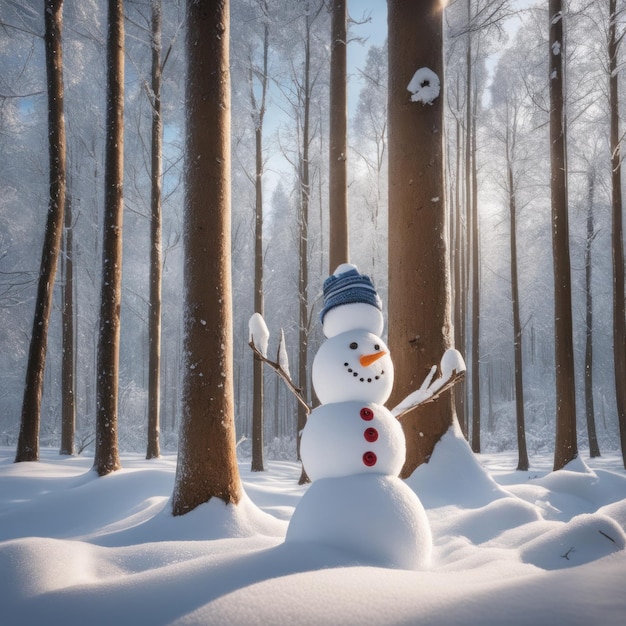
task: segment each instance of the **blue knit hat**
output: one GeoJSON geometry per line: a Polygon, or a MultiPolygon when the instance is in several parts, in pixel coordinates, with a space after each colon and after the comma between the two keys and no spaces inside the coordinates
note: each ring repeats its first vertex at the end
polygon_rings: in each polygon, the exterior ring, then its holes
{"type": "Polygon", "coordinates": [[[356,303],[370,304],[382,312],[382,303],[369,276],[361,274],[354,265],[346,264],[337,268],[336,273],[328,277],[323,283],[324,306],[320,314],[320,321],[323,322],[325,315],[333,308],[342,305],[356,303]]]}

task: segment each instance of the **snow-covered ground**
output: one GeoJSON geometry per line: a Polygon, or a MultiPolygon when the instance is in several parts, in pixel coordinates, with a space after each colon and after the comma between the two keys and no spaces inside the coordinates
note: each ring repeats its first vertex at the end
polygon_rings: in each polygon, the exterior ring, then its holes
{"type": "Polygon", "coordinates": [[[176,460],[173,455],[147,462],[137,455],[122,455],[124,469],[101,479],[91,472],[91,457],[60,457],[56,450],[43,450],[41,462],[13,464],[14,449],[0,447],[0,625],[28,625],[245,624],[475,624],[480,626],[571,624],[612,626],[626,624],[626,473],[617,454],[572,463],[566,470],[551,473],[551,458],[533,458],[530,472],[515,472],[515,453],[473,456],[465,443],[451,431],[439,444],[429,465],[420,467],[408,481],[426,507],[435,545],[430,567],[424,571],[397,570],[359,564],[349,553],[319,545],[283,542],[288,521],[305,488],[297,485],[299,465],[288,462],[269,462],[267,472],[251,473],[247,462],[239,465],[247,497],[235,508],[215,500],[180,518],[171,517],[168,502],[173,486],[176,460]]]}

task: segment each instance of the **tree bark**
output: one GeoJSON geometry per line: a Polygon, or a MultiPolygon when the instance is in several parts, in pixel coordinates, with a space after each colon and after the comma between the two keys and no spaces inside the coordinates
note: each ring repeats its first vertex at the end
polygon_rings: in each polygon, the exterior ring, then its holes
{"type": "Polygon", "coordinates": [[[22,408],[20,429],[15,462],[39,461],[39,438],[41,405],[46,357],[49,322],[52,308],[53,292],[62,234],[66,189],[66,140],[64,112],[63,65],[62,46],[63,0],[46,0],[44,5],[45,21],[44,41],[45,45],[48,99],[49,165],[49,200],[30,343],[22,408]]]}
{"type": "MultiPolygon", "coordinates": [[[[302,118],[302,141],[299,162],[299,184],[300,188],[299,209],[299,346],[298,383],[304,398],[308,399],[308,340],[310,320],[309,315],[308,288],[308,239],[310,192],[310,163],[309,159],[310,145],[311,74],[311,19],[307,9],[305,17],[306,24],[304,68],[302,101],[303,105],[302,118]]],[[[306,423],[307,414],[305,409],[299,402],[298,406],[297,433],[297,445],[299,458],[300,435],[306,423]]],[[[306,471],[303,467],[299,482],[303,484],[309,481],[306,471]]]]}
{"type": "Polygon", "coordinates": [[[338,266],[349,261],[348,206],[347,201],[347,156],[348,152],[347,141],[347,0],[332,0],[330,79],[329,162],[329,223],[330,227],[329,274],[333,273],[338,266]]]}
{"type": "MultiPolygon", "coordinates": [[[[263,50],[263,62],[260,79],[261,87],[261,98],[258,104],[256,100],[253,87],[253,80],[254,72],[250,66],[250,96],[252,108],[252,116],[255,126],[255,215],[254,310],[264,316],[264,279],[263,226],[264,217],[263,204],[263,176],[264,172],[263,151],[263,130],[268,84],[269,31],[267,2],[262,0],[261,6],[264,17],[263,50]]],[[[255,355],[253,365],[253,409],[252,432],[252,452],[251,471],[264,471],[264,374],[262,361],[255,355]]]]}
{"type": "Polygon", "coordinates": [[[108,11],[107,68],[107,111],[104,185],[105,189],[101,299],[97,357],[96,422],[96,448],[93,468],[101,477],[121,468],[118,447],[118,395],[122,261],[123,196],[124,122],[124,19],[123,0],[109,0],[108,11]]]}
{"type": "Polygon", "coordinates": [[[612,198],[612,231],[611,239],[613,270],[613,336],[616,400],[623,464],[626,469],[626,339],[625,281],[623,240],[623,215],[621,173],[621,149],[619,121],[618,51],[621,38],[617,38],[616,29],[617,15],[616,0],[609,0],[609,35],[608,46],[609,68],[610,131],[612,198]]]}
{"type": "Polygon", "coordinates": [[[516,415],[516,427],[518,450],[518,471],[528,471],[529,464],[526,441],[523,373],[523,351],[518,272],[517,235],[517,218],[516,195],[512,153],[513,149],[511,134],[516,131],[510,131],[510,122],[505,130],[506,138],[507,173],[510,221],[510,254],[511,276],[511,296],[513,317],[515,389],[516,415]]]}
{"type": "Polygon", "coordinates": [[[182,515],[215,497],[234,504],[239,502],[242,492],[236,456],[233,381],[233,346],[231,273],[230,116],[231,107],[229,57],[229,0],[188,0],[186,13],[187,33],[186,43],[187,65],[186,109],[187,119],[186,148],[185,247],[184,265],[185,281],[185,330],[184,347],[187,360],[184,374],[178,462],[172,502],[173,515],[182,515]]]}
{"type": "Polygon", "coordinates": [[[578,456],[577,444],[573,339],[572,332],[571,277],[569,243],[568,206],[564,82],[563,8],[561,0],[549,0],[549,52],[551,180],[552,234],[554,265],[555,339],[556,395],[556,433],[554,469],[559,470],[578,456]]]}
{"type": "Polygon", "coordinates": [[[162,19],[161,0],[152,0],[152,20],[151,26],[152,34],[151,98],[152,110],[151,143],[151,228],[150,273],[149,352],[148,435],[146,458],[151,459],[160,457],[160,424],[161,380],[160,376],[161,364],[161,322],[162,288],[162,157],[163,128],[161,113],[161,49],[162,19]]]}
{"type": "MultiPolygon", "coordinates": [[[[430,106],[411,101],[407,86],[418,68],[427,67],[437,74],[443,89],[442,8],[439,1],[388,0],[389,58],[389,347],[395,363],[395,387],[390,402],[392,406],[419,386],[431,366],[439,362],[443,353],[451,344],[450,293],[449,264],[445,202],[443,143],[443,97],[441,93],[430,106]]],[[[419,464],[429,461],[436,444],[454,422],[454,411],[451,395],[448,390],[436,403],[409,413],[401,420],[407,442],[407,459],[401,475],[408,477],[419,464]]]]}
{"type": "Polygon", "coordinates": [[[74,284],[73,261],[74,248],[73,243],[72,206],[71,196],[66,194],[65,214],[64,275],[62,315],[62,425],[60,455],[74,455],[76,416],[75,393],[75,353],[74,330],[74,284]]]}
{"type": "Polygon", "coordinates": [[[587,205],[587,234],[585,242],[585,253],[584,257],[585,269],[585,292],[586,296],[585,333],[585,407],[590,456],[594,458],[600,456],[600,453],[596,430],[593,387],[593,299],[592,276],[592,257],[591,250],[593,240],[595,236],[594,215],[593,211],[596,171],[591,167],[587,177],[588,190],[587,205]]]}
{"type": "Polygon", "coordinates": [[[478,195],[476,147],[477,123],[477,90],[474,88],[472,96],[473,100],[471,122],[471,188],[472,198],[471,202],[472,246],[472,346],[472,370],[471,374],[472,386],[472,435],[471,439],[472,449],[476,454],[481,452],[481,412],[480,381],[481,377],[480,364],[480,294],[481,290],[480,279],[480,232],[478,212],[478,195]]]}

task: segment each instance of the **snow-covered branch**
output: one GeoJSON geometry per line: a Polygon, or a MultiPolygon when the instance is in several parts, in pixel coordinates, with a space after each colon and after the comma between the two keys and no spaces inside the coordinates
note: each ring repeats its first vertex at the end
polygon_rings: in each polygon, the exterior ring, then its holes
{"type": "Polygon", "coordinates": [[[443,392],[449,389],[459,381],[464,378],[466,368],[464,360],[461,354],[455,349],[448,349],[444,354],[441,360],[440,369],[442,373],[440,377],[433,381],[433,379],[437,370],[437,366],[432,366],[429,373],[426,377],[419,389],[410,394],[395,407],[391,411],[394,416],[398,419],[405,414],[421,405],[435,401],[443,392]]]}
{"type": "Polygon", "coordinates": [[[287,353],[284,343],[284,334],[282,328],[279,342],[276,361],[270,360],[267,356],[267,351],[269,340],[269,331],[263,317],[258,313],[254,313],[249,322],[249,345],[253,351],[257,358],[271,367],[284,382],[309,415],[311,410],[302,395],[301,389],[295,386],[290,376],[287,353]]]}

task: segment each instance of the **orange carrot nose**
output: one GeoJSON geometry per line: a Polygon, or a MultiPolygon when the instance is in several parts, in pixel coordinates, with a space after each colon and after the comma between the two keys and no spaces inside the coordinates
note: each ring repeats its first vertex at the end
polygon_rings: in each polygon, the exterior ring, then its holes
{"type": "Polygon", "coordinates": [[[361,355],[359,359],[360,363],[364,368],[372,364],[379,359],[388,353],[384,351],[380,351],[378,352],[369,354],[361,355]]]}

